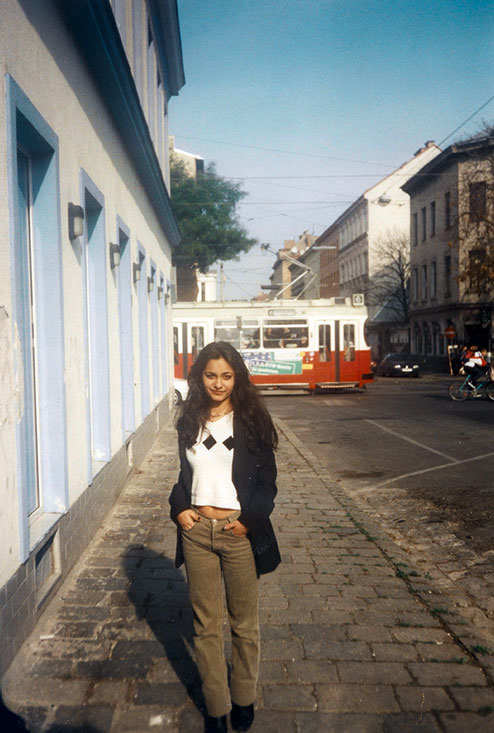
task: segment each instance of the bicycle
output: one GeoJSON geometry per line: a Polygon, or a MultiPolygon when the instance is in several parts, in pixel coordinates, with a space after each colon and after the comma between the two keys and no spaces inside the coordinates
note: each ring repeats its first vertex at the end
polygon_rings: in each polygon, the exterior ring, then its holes
{"type": "Polygon", "coordinates": [[[476,387],[473,383],[470,375],[467,375],[461,383],[457,381],[450,384],[448,388],[448,393],[451,399],[455,401],[464,401],[468,399],[484,396],[488,398],[489,400],[494,401],[494,382],[488,374],[476,387]]]}

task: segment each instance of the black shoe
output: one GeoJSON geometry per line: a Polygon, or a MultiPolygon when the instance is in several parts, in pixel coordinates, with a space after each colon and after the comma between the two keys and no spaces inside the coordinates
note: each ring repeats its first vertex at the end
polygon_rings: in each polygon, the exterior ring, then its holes
{"type": "Polygon", "coordinates": [[[204,729],[205,733],[227,733],[227,716],[226,715],[219,717],[207,716],[205,720],[205,727],[204,729]]]}
{"type": "Polygon", "coordinates": [[[247,731],[252,725],[254,718],[254,703],[246,706],[242,706],[232,703],[231,720],[231,724],[234,731],[247,731]]]}

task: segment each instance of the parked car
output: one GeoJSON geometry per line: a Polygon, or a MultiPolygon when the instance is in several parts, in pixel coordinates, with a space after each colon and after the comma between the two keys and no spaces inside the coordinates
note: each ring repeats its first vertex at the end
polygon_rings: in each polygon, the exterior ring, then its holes
{"type": "Polygon", "coordinates": [[[183,379],[175,378],[174,381],[174,404],[179,405],[186,399],[188,392],[188,385],[187,380],[183,379]]]}
{"type": "Polygon", "coordinates": [[[390,353],[385,356],[380,363],[377,374],[380,376],[408,376],[419,377],[420,370],[417,360],[411,355],[407,353],[390,353]]]}

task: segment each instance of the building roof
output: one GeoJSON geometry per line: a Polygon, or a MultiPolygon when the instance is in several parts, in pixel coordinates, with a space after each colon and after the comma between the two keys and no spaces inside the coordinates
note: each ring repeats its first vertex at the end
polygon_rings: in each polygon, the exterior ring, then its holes
{"type": "Polygon", "coordinates": [[[444,150],[436,157],[424,166],[420,171],[405,182],[401,187],[406,193],[410,194],[428,184],[441,172],[455,161],[461,160],[473,157],[494,147],[494,135],[489,134],[475,136],[465,141],[454,143],[444,150]]]}
{"type": "Polygon", "coordinates": [[[433,141],[427,141],[424,146],[415,152],[413,158],[405,162],[395,170],[385,176],[366,190],[328,227],[318,238],[314,244],[317,244],[324,240],[331,232],[334,229],[356,209],[367,200],[372,191],[378,187],[379,187],[389,179],[397,175],[400,171],[411,163],[423,153],[433,147],[439,149],[433,141]]]}

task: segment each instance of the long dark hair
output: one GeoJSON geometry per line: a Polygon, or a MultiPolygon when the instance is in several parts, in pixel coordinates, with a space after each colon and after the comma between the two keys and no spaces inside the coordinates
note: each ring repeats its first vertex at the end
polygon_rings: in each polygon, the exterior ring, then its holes
{"type": "Polygon", "coordinates": [[[199,431],[205,426],[210,414],[210,402],[201,380],[209,360],[223,358],[233,370],[235,381],[231,399],[235,416],[244,426],[247,448],[255,454],[264,446],[275,449],[278,441],[277,433],[270,415],[259,392],[250,379],[248,370],[239,352],[229,342],[219,341],[206,345],[199,353],[189,372],[188,379],[189,391],[186,399],[179,410],[176,423],[180,440],[188,449],[196,442],[199,431]]]}

